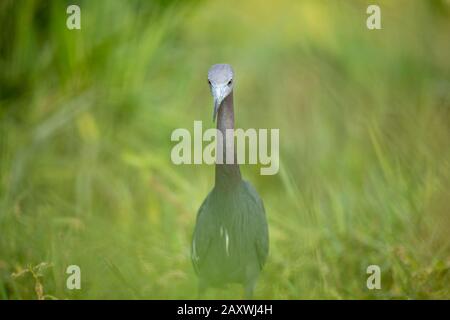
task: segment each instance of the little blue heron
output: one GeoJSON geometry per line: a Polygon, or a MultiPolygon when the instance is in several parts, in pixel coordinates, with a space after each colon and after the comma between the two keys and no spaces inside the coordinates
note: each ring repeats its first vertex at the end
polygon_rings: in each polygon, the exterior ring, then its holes
{"type": "Polygon", "coordinates": [[[268,228],[264,206],[260,197],[250,183],[242,179],[233,144],[226,144],[226,129],[234,129],[234,113],[233,98],[234,74],[230,64],[216,64],[211,67],[208,73],[208,81],[214,101],[213,122],[217,115],[217,129],[221,131],[223,138],[223,143],[217,144],[216,153],[222,152],[223,164],[215,163],[215,185],[202,204],[197,214],[197,219],[192,242],[192,261],[196,272],[199,278],[199,297],[209,287],[221,287],[229,283],[238,283],[243,285],[245,299],[251,299],[257,278],[265,263],[269,251],[268,228]],[[234,153],[235,160],[233,164],[227,164],[225,160],[230,152],[234,153]]]}

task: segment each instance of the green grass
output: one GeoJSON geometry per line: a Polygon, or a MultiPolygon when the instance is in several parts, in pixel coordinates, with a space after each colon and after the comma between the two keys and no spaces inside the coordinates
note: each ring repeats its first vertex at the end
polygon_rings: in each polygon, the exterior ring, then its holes
{"type": "MultiPolygon", "coordinates": [[[[213,166],[175,166],[170,162],[171,131],[180,127],[192,129],[194,119],[211,125],[212,103],[205,77],[210,64],[221,62],[233,64],[236,74],[236,118],[238,128],[280,128],[280,172],[274,176],[260,176],[258,166],[244,166],[242,170],[264,199],[270,226],[270,254],[256,290],[256,298],[283,299],[385,299],[450,298],[450,83],[450,7],[446,1],[381,1],[383,30],[369,31],[365,26],[367,1],[275,1],[262,5],[257,1],[152,2],[148,1],[81,1],[82,31],[68,31],[65,26],[67,1],[5,1],[0,2],[0,299],[196,298],[196,278],[190,263],[190,241],[198,207],[213,185],[213,166]],[[382,267],[382,289],[371,291],[366,288],[366,267],[374,263],[382,267]],[[73,263],[81,267],[82,290],[66,290],[66,268],[73,263]]],[[[238,286],[209,292],[209,298],[241,298],[238,286]]]]}

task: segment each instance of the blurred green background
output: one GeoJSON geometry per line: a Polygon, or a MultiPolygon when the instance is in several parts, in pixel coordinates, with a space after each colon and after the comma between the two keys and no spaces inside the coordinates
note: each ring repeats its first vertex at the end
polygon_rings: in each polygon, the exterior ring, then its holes
{"type": "MultiPolygon", "coordinates": [[[[236,74],[235,100],[237,128],[280,128],[280,173],[273,176],[259,176],[259,166],[242,166],[243,174],[256,188],[265,202],[270,228],[270,256],[255,291],[256,298],[281,299],[333,299],[450,298],[450,1],[376,1],[382,11],[382,31],[366,29],[366,7],[374,1],[239,1],[235,0],[217,1],[24,1],[4,0],[0,2],[0,299],[196,298],[196,279],[190,260],[190,243],[197,210],[214,183],[213,166],[174,166],[170,160],[171,132],[176,128],[192,128],[194,120],[204,120],[204,127],[212,126],[212,102],[205,74],[212,63],[232,63],[236,74]],[[73,264],[81,266],[82,290],[66,289],[66,267],[73,264]],[[368,290],[366,268],[372,264],[382,267],[382,290],[368,290]],[[81,30],[66,29],[67,5],[77,3],[81,8],[81,30]]],[[[210,291],[208,298],[241,298],[240,287],[232,286],[227,289],[210,291]]]]}

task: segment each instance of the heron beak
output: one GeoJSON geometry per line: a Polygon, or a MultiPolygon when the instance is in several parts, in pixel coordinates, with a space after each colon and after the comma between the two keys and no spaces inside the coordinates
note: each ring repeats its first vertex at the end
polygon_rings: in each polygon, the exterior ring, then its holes
{"type": "Polygon", "coordinates": [[[212,93],[214,100],[213,123],[214,122],[217,116],[218,111],[221,105],[221,104],[225,97],[225,88],[221,87],[212,87],[212,93]]]}
{"type": "Polygon", "coordinates": [[[218,112],[219,106],[220,108],[220,103],[221,103],[218,99],[214,98],[214,106],[213,117],[213,121],[214,123],[218,112]]]}

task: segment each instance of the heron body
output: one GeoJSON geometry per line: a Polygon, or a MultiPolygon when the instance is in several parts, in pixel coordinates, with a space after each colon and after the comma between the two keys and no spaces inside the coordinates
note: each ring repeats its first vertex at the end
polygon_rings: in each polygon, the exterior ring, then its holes
{"type": "MultiPolygon", "coordinates": [[[[192,243],[192,261],[196,272],[199,278],[199,294],[208,287],[218,287],[231,283],[239,283],[244,286],[246,298],[251,298],[257,278],[265,263],[268,252],[268,229],[263,202],[253,187],[246,181],[242,179],[238,163],[232,163],[216,164],[215,173],[215,185],[199,209],[192,243]]],[[[214,108],[213,117],[217,119],[217,129],[223,133],[224,139],[221,144],[218,140],[217,152],[223,152],[223,159],[232,152],[235,154],[233,144],[226,144],[225,131],[234,127],[233,84],[233,72],[230,65],[220,64],[212,66],[208,74],[208,79],[214,100],[214,108]]]]}

